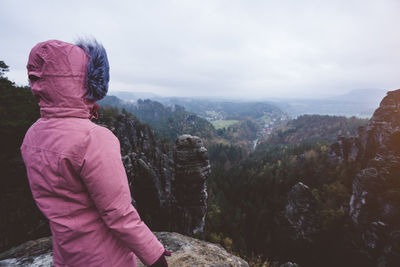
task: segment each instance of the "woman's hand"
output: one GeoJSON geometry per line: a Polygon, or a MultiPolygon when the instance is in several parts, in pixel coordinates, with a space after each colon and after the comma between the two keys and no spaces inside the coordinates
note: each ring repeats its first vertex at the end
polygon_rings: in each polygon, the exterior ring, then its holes
{"type": "Polygon", "coordinates": [[[168,264],[166,260],[165,256],[171,256],[171,252],[167,250],[164,251],[164,252],[156,262],[149,267],[168,267],[168,264]]]}

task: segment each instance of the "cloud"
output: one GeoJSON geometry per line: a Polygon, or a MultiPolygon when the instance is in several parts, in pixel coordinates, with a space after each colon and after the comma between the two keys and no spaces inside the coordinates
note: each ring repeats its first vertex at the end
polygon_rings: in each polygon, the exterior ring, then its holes
{"type": "Polygon", "coordinates": [[[353,89],[366,88],[380,88],[393,89],[399,87],[400,36],[393,31],[400,21],[398,14],[400,4],[397,0],[369,1],[238,1],[234,0],[154,1],[38,1],[34,2],[5,0],[0,3],[0,34],[7,37],[0,44],[5,62],[11,66],[11,76],[20,82],[26,82],[22,75],[30,48],[38,42],[48,39],[59,39],[72,42],[77,36],[92,35],[101,41],[107,49],[111,66],[111,90],[151,91],[168,95],[193,95],[250,97],[263,96],[325,96],[339,94],[353,89]]]}

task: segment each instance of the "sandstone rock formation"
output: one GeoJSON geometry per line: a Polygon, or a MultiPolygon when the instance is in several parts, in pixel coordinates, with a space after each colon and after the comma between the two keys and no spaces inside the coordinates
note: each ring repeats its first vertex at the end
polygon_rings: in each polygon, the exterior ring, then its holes
{"type": "Polygon", "coordinates": [[[317,225],[315,217],[316,205],[316,201],[309,187],[300,182],[294,185],[288,195],[288,201],[286,207],[285,214],[290,224],[296,231],[296,237],[301,238],[308,241],[311,241],[311,235],[318,231],[317,225]]]}
{"type": "Polygon", "coordinates": [[[388,92],[366,127],[361,127],[357,138],[339,140],[332,148],[332,152],[339,161],[355,161],[359,163],[360,169],[353,182],[353,188],[350,203],[350,215],[361,241],[360,249],[364,250],[375,263],[380,266],[400,266],[400,90],[388,92]]]}
{"type": "Polygon", "coordinates": [[[204,223],[206,212],[206,201],[207,197],[206,180],[210,172],[210,167],[207,150],[199,137],[188,135],[180,136],[173,147],[157,138],[151,128],[144,125],[133,116],[121,114],[118,120],[107,120],[100,118],[99,123],[113,131],[120,141],[124,165],[127,173],[135,205],[142,217],[152,230],[166,230],[179,232],[189,235],[204,233],[204,223]]]}
{"type": "MultiPolygon", "coordinates": [[[[241,267],[248,267],[248,264],[244,260],[229,253],[219,245],[214,244],[202,241],[176,233],[160,232],[154,233],[167,249],[172,252],[172,256],[167,258],[169,266],[174,267],[196,266],[241,267]]],[[[52,261],[51,238],[47,237],[33,241],[29,241],[17,247],[0,254],[0,266],[43,266],[48,267],[53,265],[52,261]]],[[[145,266],[138,260],[138,267],[145,266]]]]}
{"type": "Polygon", "coordinates": [[[152,229],[157,230],[167,230],[172,220],[172,210],[173,200],[171,194],[171,182],[175,174],[173,152],[173,147],[157,138],[150,127],[141,123],[136,117],[125,114],[121,114],[116,117],[108,117],[100,115],[99,119],[97,123],[111,130],[120,139],[122,159],[126,170],[134,204],[141,216],[152,229]]]}
{"type": "MultiPolygon", "coordinates": [[[[206,201],[207,195],[205,181],[209,173],[209,164],[207,151],[199,138],[187,135],[179,139],[175,145],[164,141],[157,137],[149,126],[140,122],[137,118],[127,113],[117,114],[103,112],[100,116],[97,123],[109,129],[120,139],[122,159],[125,167],[132,196],[132,201],[142,218],[153,231],[172,231],[184,233],[190,235],[197,233],[201,234],[204,230],[204,218],[206,210],[206,201]]],[[[21,178],[26,184],[19,184],[20,188],[15,188],[12,193],[2,196],[3,211],[0,232],[0,252],[29,239],[35,233],[34,238],[45,236],[50,234],[47,221],[34,205],[27,178],[21,178]],[[18,225],[27,225],[30,227],[11,227],[18,220],[18,225]]],[[[23,161],[19,159],[20,168],[24,170],[23,161]]]]}
{"type": "MultiPolygon", "coordinates": [[[[337,140],[334,144],[332,144],[330,148],[330,152],[332,160],[336,161],[339,163],[355,161],[357,159],[359,148],[358,139],[355,137],[347,137],[339,136],[337,140]]],[[[364,128],[360,127],[359,132],[364,128]]]]}
{"type": "MultiPolygon", "coordinates": [[[[229,253],[219,245],[210,243],[189,237],[177,233],[159,232],[155,234],[161,242],[168,250],[172,252],[172,256],[167,258],[169,266],[180,266],[184,267],[195,266],[201,266],[236,267],[245,267],[249,265],[244,260],[229,253]]],[[[141,267],[145,265],[137,265],[141,267]]]]}
{"type": "Polygon", "coordinates": [[[175,161],[175,177],[173,191],[176,201],[176,227],[182,232],[188,235],[202,233],[204,229],[207,204],[207,196],[206,179],[210,173],[210,164],[208,158],[207,150],[204,146],[200,138],[187,135],[182,135],[176,140],[175,161]]]}

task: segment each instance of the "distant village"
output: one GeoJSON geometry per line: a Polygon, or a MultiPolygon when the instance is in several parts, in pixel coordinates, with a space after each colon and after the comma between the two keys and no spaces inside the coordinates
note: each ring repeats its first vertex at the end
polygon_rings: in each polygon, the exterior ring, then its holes
{"type": "MultiPolygon", "coordinates": [[[[279,125],[280,125],[289,120],[290,119],[288,115],[283,114],[278,117],[272,117],[270,121],[265,123],[262,127],[260,131],[257,133],[257,137],[260,138],[264,138],[271,134],[273,129],[279,125]]],[[[270,116],[276,115],[273,113],[268,113],[272,115],[270,116]]]]}

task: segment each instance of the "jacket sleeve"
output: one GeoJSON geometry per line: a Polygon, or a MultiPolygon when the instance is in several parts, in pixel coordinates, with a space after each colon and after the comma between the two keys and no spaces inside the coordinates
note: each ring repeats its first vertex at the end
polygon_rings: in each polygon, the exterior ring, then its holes
{"type": "Polygon", "coordinates": [[[146,265],[151,265],[163,254],[164,250],[163,246],[140,218],[138,213],[131,203],[131,197],[126,174],[121,158],[120,145],[118,139],[107,129],[103,127],[97,126],[93,128],[85,141],[86,151],[83,160],[80,174],[96,207],[105,223],[119,239],[123,241],[141,260],[146,265]]]}

